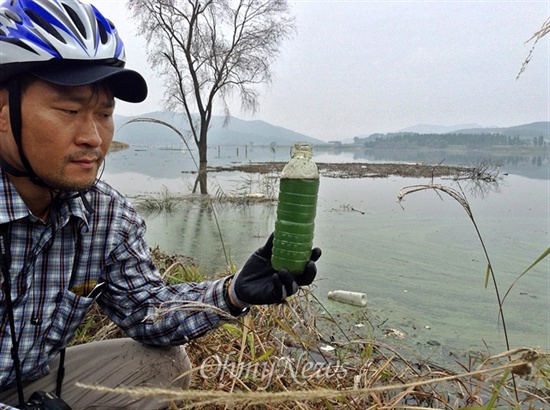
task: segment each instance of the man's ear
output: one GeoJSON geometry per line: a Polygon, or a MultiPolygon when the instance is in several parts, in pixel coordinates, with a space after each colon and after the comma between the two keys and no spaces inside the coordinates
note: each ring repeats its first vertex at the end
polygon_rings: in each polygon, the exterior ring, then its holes
{"type": "Polygon", "coordinates": [[[10,119],[9,112],[9,94],[7,88],[0,88],[0,132],[8,132],[9,128],[10,119]]]}

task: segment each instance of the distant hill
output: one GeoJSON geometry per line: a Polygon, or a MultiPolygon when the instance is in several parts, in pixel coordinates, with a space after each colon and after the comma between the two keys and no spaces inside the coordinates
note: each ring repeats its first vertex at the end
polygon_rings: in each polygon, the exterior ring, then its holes
{"type": "Polygon", "coordinates": [[[403,133],[408,133],[431,134],[441,134],[455,132],[464,129],[468,129],[481,128],[480,124],[464,124],[449,126],[436,125],[428,124],[419,124],[402,129],[396,132],[403,133]]]}
{"type": "MultiPolygon", "coordinates": [[[[259,120],[243,120],[232,116],[227,127],[223,127],[223,117],[217,116],[212,119],[211,127],[208,137],[208,146],[227,145],[269,145],[273,143],[280,145],[291,145],[296,142],[308,142],[314,144],[324,145],[326,142],[294,131],[259,120]]],[[[195,147],[186,119],[183,115],[165,112],[154,112],[134,117],[114,115],[116,130],[114,140],[133,145],[179,146],[182,142],[174,131],[162,125],[144,122],[123,125],[132,119],[148,117],[166,122],[172,125],[183,134],[191,147],[195,147]]],[[[407,133],[428,134],[494,134],[498,133],[508,136],[526,139],[542,136],[546,139],[550,139],[550,122],[535,122],[509,127],[482,127],[476,124],[466,124],[447,126],[424,124],[418,124],[393,133],[356,137],[360,139],[370,140],[380,136],[385,137],[395,134],[407,133]]]]}
{"type": "Polygon", "coordinates": [[[471,134],[477,134],[498,133],[513,137],[517,136],[526,139],[531,139],[534,137],[538,137],[542,135],[545,139],[550,137],[550,122],[535,122],[531,123],[509,127],[481,128],[466,128],[455,131],[456,133],[471,134]]]}
{"type": "MultiPolygon", "coordinates": [[[[227,127],[223,127],[223,117],[217,116],[211,120],[211,126],[208,136],[208,145],[269,145],[274,142],[278,145],[291,145],[297,142],[308,142],[314,144],[325,144],[325,142],[293,131],[258,120],[246,121],[232,116],[227,127]]],[[[151,118],[171,124],[184,135],[190,146],[194,147],[194,142],[186,119],[183,115],[165,112],[154,112],[134,117],[115,115],[114,118],[116,129],[114,140],[133,145],[179,145],[181,141],[177,134],[166,126],[149,122],[144,122],[125,124],[131,120],[137,118],[151,118]]]]}
{"type": "Polygon", "coordinates": [[[542,121],[508,127],[483,127],[476,124],[466,124],[450,126],[446,126],[426,124],[419,124],[402,129],[398,131],[385,134],[373,134],[368,137],[388,136],[398,134],[410,133],[419,134],[447,134],[451,133],[456,134],[500,134],[513,137],[517,136],[523,139],[531,139],[542,135],[546,139],[550,138],[550,122],[542,121]]]}

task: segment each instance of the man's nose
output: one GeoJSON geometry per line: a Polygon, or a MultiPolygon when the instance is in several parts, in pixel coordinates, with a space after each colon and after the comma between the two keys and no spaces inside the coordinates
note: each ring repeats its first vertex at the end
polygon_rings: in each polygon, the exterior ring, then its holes
{"type": "Polygon", "coordinates": [[[80,129],[78,131],[76,143],[79,145],[86,145],[94,148],[100,146],[102,142],[102,138],[100,133],[98,124],[93,115],[86,115],[80,125],[80,129]]]}

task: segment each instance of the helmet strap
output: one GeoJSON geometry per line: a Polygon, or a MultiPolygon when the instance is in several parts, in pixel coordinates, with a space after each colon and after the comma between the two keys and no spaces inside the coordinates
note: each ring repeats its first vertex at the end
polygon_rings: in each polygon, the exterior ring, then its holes
{"type": "Polygon", "coordinates": [[[24,152],[22,142],[22,127],[21,104],[21,84],[19,78],[15,78],[10,81],[8,86],[9,96],[10,120],[13,136],[18,148],[19,155],[25,171],[16,170],[12,165],[4,166],[8,163],[2,158],[0,162],[5,171],[17,177],[26,176],[35,184],[41,186],[48,186],[41,178],[37,176],[33,169],[24,152]]]}
{"type": "Polygon", "coordinates": [[[5,172],[16,177],[27,177],[28,173],[24,171],[22,171],[18,169],[13,166],[3,158],[3,157],[0,153],[0,168],[5,172]]]}
{"type": "MultiPolygon", "coordinates": [[[[9,96],[10,120],[13,136],[16,143],[21,161],[25,169],[24,171],[19,170],[9,163],[0,155],[0,168],[5,172],[16,177],[27,177],[36,185],[48,188],[53,198],[53,188],[41,179],[34,171],[24,152],[22,142],[22,127],[21,104],[21,87],[19,78],[11,80],[8,86],[9,96]]],[[[95,212],[93,208],[85,196],[87,190],[83,190],[75,193],[71,198],[81,197],[85,208],[91,213],[95,212]]]]}

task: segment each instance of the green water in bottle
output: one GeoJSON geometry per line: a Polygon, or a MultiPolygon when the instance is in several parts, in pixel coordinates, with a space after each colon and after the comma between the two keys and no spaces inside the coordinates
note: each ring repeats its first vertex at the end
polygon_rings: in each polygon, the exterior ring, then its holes
{"type": "Polygon", "coordinates": [[[316,212],[319,183],[319,176],[318,169],[312,158],[312,148],[310,144],[296,144],[293,149],[292,158],[284,168],[281,175],[279,195],[274,235],[273,250],[271,262],[274,269],[278,270],[285,268],[294,273],[302,273],[306,263],[310,260],[314,234],[314,221],[316,212]]]}

